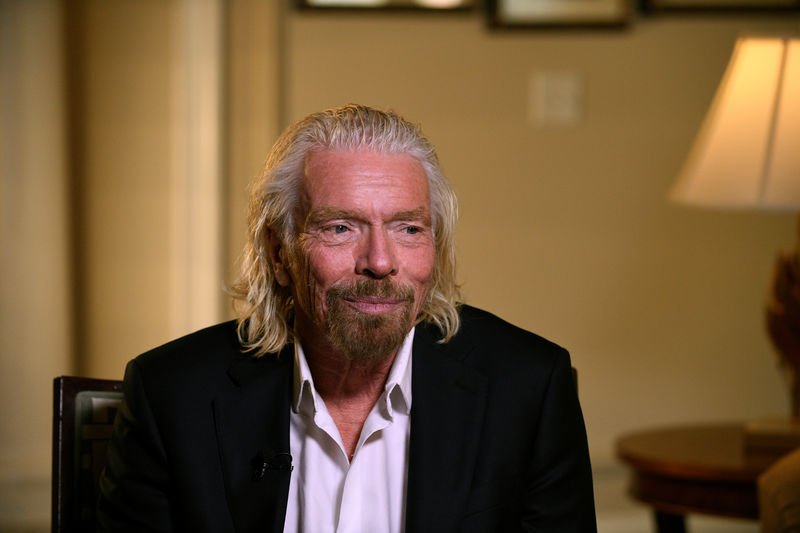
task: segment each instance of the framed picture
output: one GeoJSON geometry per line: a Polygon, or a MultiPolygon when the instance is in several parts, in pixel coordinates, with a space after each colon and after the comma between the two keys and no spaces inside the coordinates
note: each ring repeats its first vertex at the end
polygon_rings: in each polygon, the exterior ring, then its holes
{"type": "Polygon", "coordinates": [[[339,9],[364,10],[362,11],[389,9],[400,10],[454,11],[472,9],[479,0],[296,0],[296,5],[303,9],[327,9],[332,10],[339,9]]]}
{"type": "Polygon", "coordinates": [[[558,27],[583,27],[598,26],[602,27],[625,26],[630,21],[632,14],[631,0],[486,0],[490,26],[503,28],[558,27]]]}
{"type": "Polygon", "coordinates": [[[645,11],[755,11],[800,10],[800,0],[643,0],[645,11]]]}

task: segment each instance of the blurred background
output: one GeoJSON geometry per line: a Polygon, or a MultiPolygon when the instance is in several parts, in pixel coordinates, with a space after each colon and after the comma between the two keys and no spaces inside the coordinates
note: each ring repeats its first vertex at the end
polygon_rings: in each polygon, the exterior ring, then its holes
{"type": "MultiPolygon", "coordinates": [[[[247,183],[257,174],[271,144],[286,125],[312,111],[353,102],[393,109],[424,127],[460,197],[459,272],[467,301],[568,347],[576,367],[594,467],[600,531],[648,531],[649,513],[625,497],[625,469],[614,456],[614,442],[623,433],[663,424],[741,420],[789,413],[788,388],[764,328],[763,308],[777,252],[794,247],[796,218],[789,214],[707,211],[671,205],[665,198],[682,165],[740,33],[800,31],[800,15],[795,12],[673,12],[636,6],[625,28],[489,28],[482,7],[455,12],[299,10],[284,0],[0,0],[0,532],[49,530],[52,379],[63,374],[120,379],[128,359],[167,340],[232,316],[224,287],[234,279],[245,234],[247,183]]],[[[757,531],[753,524],[699,520],[697,531],[757,531]]]]}

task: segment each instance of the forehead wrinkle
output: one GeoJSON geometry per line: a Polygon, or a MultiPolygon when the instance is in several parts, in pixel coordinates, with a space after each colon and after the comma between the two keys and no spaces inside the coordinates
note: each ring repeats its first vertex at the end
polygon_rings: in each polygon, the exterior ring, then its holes
{"type": "MultiPolygon", "coordinates": [[[[308,214],[305,221],[305,228],[311,227],[326,221],[338,219],[361,220],[366,220],[368,219],[357,211],[334,207],[323,206],[321,207],[313,208],[308,214]]],[[[412,209],[394,212],[387,221],[407,220],[411,221],[418,220],[427,226],[431,226],[431,219],[429,210],[424,207],[420,207],[412,209]]]]}

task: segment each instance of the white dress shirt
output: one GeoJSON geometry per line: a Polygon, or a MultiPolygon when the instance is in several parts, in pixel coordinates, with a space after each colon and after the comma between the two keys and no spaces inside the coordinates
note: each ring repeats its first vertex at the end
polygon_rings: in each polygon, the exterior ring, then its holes
{"type": "Polygon", "coordinates": [[[338,430],[324,402],[317,393],[302,347],[295,342],[294,394],[290,422],[290,447],[294,468],[291,476],[284,532],[291,533],[398,533],[404,530],[405,503],[411,399],[411,350],[414,334],[413,328],[407,336],[394,361],[383,392],[367,417],[357,444],[353,459],[349,461],[338,430]]]}

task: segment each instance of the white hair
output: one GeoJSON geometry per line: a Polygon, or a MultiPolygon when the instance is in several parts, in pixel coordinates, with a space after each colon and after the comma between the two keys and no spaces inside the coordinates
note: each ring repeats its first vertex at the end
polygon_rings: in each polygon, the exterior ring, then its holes
{"type": "Polygon", "coordinates": [[[305,163],[311,153],[326,150],[366,150],[384,153],[405,153],[415,158],[422,166],[429,184],[435,251],[435,262],[431,287],[419,319],[434,323],[442,333],[441,343],[450,340],[458,330],[460,322],[457,307],[461,294],[455,279],[455,231],[457,220],[457,201],[455,193],[441,170],[435,149],[418,128],[391,111],[383,111],[360,105],[352,104],[310,115],[289,127],[280,137],[271,149],[262,172],[252,185],[248,218],[249,238],[244,250],[240,277],[232,288],[238,320],[238,334],[243,346],[259,355],[278,352],[293,339],[289,324],[293,303],[289,289],[277,284],[268,247],[268,232],[275,232],[287,249],[291,249],[297,238],[296,215],[300,203],[305,163]]]}

